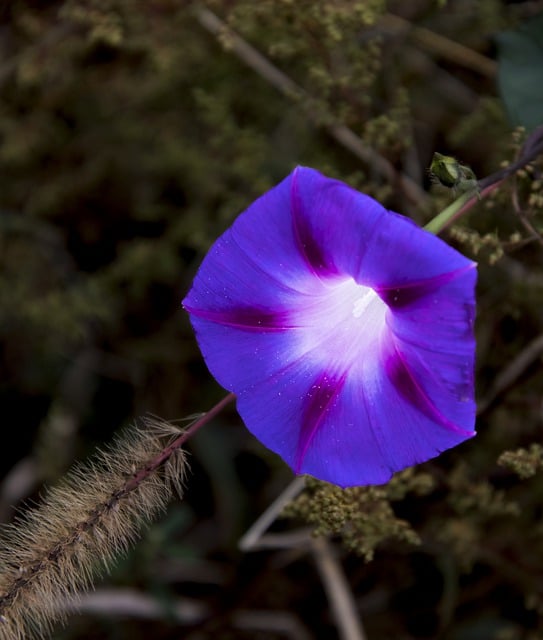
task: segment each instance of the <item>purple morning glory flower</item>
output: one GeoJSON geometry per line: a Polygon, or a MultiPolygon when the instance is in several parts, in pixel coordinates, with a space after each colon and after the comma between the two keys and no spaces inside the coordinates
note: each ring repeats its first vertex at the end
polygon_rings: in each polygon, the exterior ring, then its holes
{"type": "Polygon", "coordinates": [[[428,459],[474,435],[474,333],[476,264],[405,217],[389,211],[369,197],[336,180],[329,179],[313,169],[301,167],[253,203],[215,243],[204,260],[183,303],[189,314],[208,368],[220,384],[237,396],[237,408],[248,429],[267,447],[280,455],[296,471],[344,486],[385,483],[394,472],[428,459]]]}

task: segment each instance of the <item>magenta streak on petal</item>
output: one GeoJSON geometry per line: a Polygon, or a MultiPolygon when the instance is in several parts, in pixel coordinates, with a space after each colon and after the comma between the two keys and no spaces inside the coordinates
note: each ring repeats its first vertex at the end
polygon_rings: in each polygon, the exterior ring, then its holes
{"type": "Polygon", "coordinates": [[[298,327],[288,320],[290,314],[287,312],[280,312],[249,307],[245,308],[241,307],[236,307],[225,310],[219,311],[204,310],[186,306],[187,311],[197,317],[222,325],[248,331],[263,332],[278,332],[293,329],[298,327]]]}
{"type": "Polygon", "coordinates": [[[315,380],[304,401],[305,405],[301,419],[301,428],[296,455],[295,472],[299,473],[301,469],[306,453],[310,445],[325,417],[328,409],[333,401],[341,391],[345,383],[346,377],[345,373],[339,376],[324,372],[315,380]]]}
{"type": "Polygon", "coordinates": [[[292,219],[293,224],[294,236],[297,242],[300,252],[304,258],[310,270],[317,276],[335,274],[337,271],[334,266],[329,264],[322,250],[315,241],[308,222],[308,217],[305,213],[298,186],[298,170],[295,170],[292,180],[291,195],[292,219]]]}
{"type": "Polygon", "coordinates": [[[450,282],[460,275],[476,267],[475,263],[465,267],[424,280],[388,288],[380,288],[376,289],[377,293],[388,306],[393,309],[398,309],[407,306],[428,295],[450,282]]]}
{"type": "Polygon", "coordinates": [[[413,406],[424,415],[430,419],[455,432],[465,434],[474,434],[474,432],[462,429],[445,417],[435,406],[418,383],[413,375],[404,359],[395,346],[393,344],[392,352],[387,354],[384,363],[384,367],[387,375],[398,392],[407,402],[413,406]]]}

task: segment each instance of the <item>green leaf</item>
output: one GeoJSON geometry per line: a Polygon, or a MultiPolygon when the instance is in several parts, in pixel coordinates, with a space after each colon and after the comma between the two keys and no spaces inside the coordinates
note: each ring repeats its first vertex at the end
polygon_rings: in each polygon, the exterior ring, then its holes
{"type": "Polygon", "coordinates": [[[515,31],[503,31],[495,37],[498,48],[498,84],[500,93],[512,125],[525,127],[529,131],[543,123],[543,12],[522,25],[515,31]]]}

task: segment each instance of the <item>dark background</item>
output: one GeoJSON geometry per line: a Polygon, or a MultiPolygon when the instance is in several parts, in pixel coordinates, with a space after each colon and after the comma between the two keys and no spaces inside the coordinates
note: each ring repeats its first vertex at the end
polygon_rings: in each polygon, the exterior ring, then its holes
{"type": "MultiPolygon", "coordinates": [[[[252,53],[240,58],[227,31],[215,36],[204,26],[201,5],[172,0],[76,0],[61,2],[12,2],[0,4],[0,372],[2,519],[11,522],[15,505],[39,498],[43,485],[54,483],[74,461],[83,459],[148,413],[173,421],[209,408],[225,394],[206,371],[181,301],[208,246],[251,201],[301,163],[342,179],[423,225],[455,196],[433,184],[427,172],[434,150],[456,156],[482,177],[514,159],[523,138],[507,115],[499,92],[496,35],[541,12],[541,3],[455,0],[402,2],[209,0],[207,6],[305,91],[304,95],[284,95],[250,67],[252,53]],[[330,135],[330,124],[347,126],[370,151],[364,159],[330,135]],[[415,197],[400,186],[401,174],[417,186],[415,197]],[[376,157],[386,158],[392,173],[384,174],[376,157]]],[[[508,181],[442,237],[479,262],[477,393],[482,402],[477,438],[415,471],[430,485],[417,493],[415,479],[405,495],[354,496],[371,525],[379,522],[372,562],[356,551],[370,535],[367,522],[349,549],[341,532],[330,537],[370,640],[423,638],[516,640],[541,638],[542,573],[541,477],[523,479],[496,461],[503,452],[541,441],[543,380],[539,348],[532,349],[507,388],[494,395],[497,376],[543,332],[542,247],[515,214],[515,198],[536,227],[542,223],[538,165],[530,173],[508,181]],[[416,546],[394,528],[399,519],[420,538],[416,546]]],[[[237,540],[292,480],[291,471],[250,436],[230,407],[189,442],[190,468],[183,502],[176,499],[133,549],[97,582],[97,589],[131,589],[157,600],[160,608],[147,621],[105,611],[71,617],[54,638],[69,639],[341,638],[312,554],[297,548],[241,553],[237,540]],[[173,620],[171,606],[182,599],[196,617],[173,620]]],[[[314,504],[276,527],[288,531],[320,508],[314,504]]]]}

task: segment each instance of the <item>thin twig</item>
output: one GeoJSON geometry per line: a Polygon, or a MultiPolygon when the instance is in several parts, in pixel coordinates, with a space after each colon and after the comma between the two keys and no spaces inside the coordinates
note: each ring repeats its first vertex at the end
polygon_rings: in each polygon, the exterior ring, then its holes
{"type": "Polygon", "coordinates": [[[534,160],[543,152],[543,125],[538,127],[529,135],[522,148],[518,159],[504,168],[478,181],[478,187],[481,191],[492,185],[497,184],[534,160]]]}
{"type": "Polygon", "coordinates": [[[291,501],[302,491],[305,486],[305,478],[302,476],[297,476],[288,486],[252,525],[240,540],[238,545],[241,551],[253,551],[260,548],[260,543],[264,533],[273,523],[282,512],[286,505],[291,501]]]}
{"type": "Polygon", "coordinates": [[[313,538],[309,529],[299,529],[294,532],[274,535],[265,533],[280,515],[287,504],[301,492],[305,485],[305,480],[303,476],[297,476],[256,521],[242,538],[239,543],[239,548],[243,551],[254,551],[267,548],[283,549],[287,547],[291,549],[305,548],[311,551],[320,574],[323,585],[329,600],[341,640],[367,640],[364,632],[351,591],[344,574],[337,560],[333,555],[332,546],[326,537],[313,538]]]}
{"type": "Polygon", "coordinates": [[[478,415],[486,411],[496,398],[513,384],[525,371],[528,367],[540,357],[543,352],[543,335],[540,335],[526,346],[503,370],[496,378],[492,387],[486,396],[479,402],[477,411],[478,415]]]}
{"type": "Polygon", "coordinates": [[[305,478],[298,475],[255,522],[240,540],[239,548],[244,551],[254,551],[267,548],[295,548],[306,547],[312,552],[335,619],[341,640],[366,640],[362,625],[356,610],[355,602],[344,574],[332,551],[332,546],[325,537],[314,538],[309,529],[303,528],[290,533],[276,534],[264,534],[282,512],[286,505],[296,497],[303,489],[305,485],[305,478]]]}
{"type": "Polygon", "coordinates": [[[494,190],[498,188],[503,181],[520,169],[528,165],[543,153],[543,125],[534,130],[527,139],[520,152],[519,158],[504,168],[478,181],[477,188],[463,193],[453,202],[423,227],[428,231],[435,234],[439,234],[447,227],[472,208],[474,204],[494,190]]]}
{"type": "MultiPolygon", "coordinates": [[[[179,598],[165,602],[157,597],[129,588],[102,589],[82,594],[76,607],[73,603],[59,603],[61,615],[72,614],[113,618],[126,617],[136,620],[173,620],[181,625],[192,625],[199,624],[211,618],[212,612],[207,605],[193,599],[179,598]]],[[[232,615],[232,626],[243,631],[264,631],[278,633],[293,640],[311,640],[309,633],[294,613],[288,611],[239,610],[232,615]]]]}
{"type": "Polygon", "coordinates": [[[454,63],[475,71],[484,76],[493,79],[497,73],[497,62],[455,41],[424,27],[418,26],[397,15],[385,14],[378,23],[396,32],[404,32],[409,34],[421,47],[454,63]]]}
{"type": "Polygon", "coordinates": [[[518,182],[515,175],[514,179],[514,183],[512,195],[512,203],[518,218],[530,235],[531,239],[535,239],[539,244],[543,245],[543,237],[532,224],[525,212],[520,205],[518,190],[518,182]]]}
{"type": "Polygon", "coordinates": [[[291,640],[311,640],[311,636],[296,614],[290,611],[278,610],[239,610],[232,615],[232,623],[235,628],[250,632],[268,632],[274,635],[278,634],[291,640]]]}
{"type": "MultiPolygon", "coordinates": [[[[229,47],[240,59],[285,96],[298,99],[305,105],[315,103],[311,96],[288,76],[274,65],[264,56],[237,34],[230,29],[227,24],[206,8],[196,5],[196,16],[201,25],[216,37],[223,33],[228,33],[229,47]]],[[[408,199],[422,209],[430,202],[428,195],[417,183],[407,176],[398,172],[390,162],[364,143],[351,129],[340,123],[331,123],[322,125],[334,139],[366,164],[379,173],[390,183],[399,185],[408,199]]],[[[306,107],[309,116],[314,122],[322,124],[316,114],[310,108],[306,107]]]]}
{"type": "Polygon", "coordinates": [[[312,547],[314,558],[329,600],[341,640],[367,640],[354,600],[353,595],[343,571],[333,552],[332,546],[326,537],[317,537],[312,539],[312,547]]]}
{"type": "Polygon", "coordinates": [[[253,551],[266,549],[281,550],[310,548],[309,547],[313,529],[309,527],[300,527],[290,532],[282,533],[266,533],[261,536],[251,549],[244,549],[253,551]]]}
{"type": "Polygon", "coordinates": [[[93,615],[103,617],[129,617],[134,619],[149,620],[172,619],[183,624],[195,624],[200,623],[211,615],[208,606],[198,601],[179,598],[172,602],[165,603],[157,598],[134,589],[126,588],[120,588],[112,589],[102,588],[89,593],[80,594],[77,603],[69,602],[60,602],[61,614],[93,615]]]}

